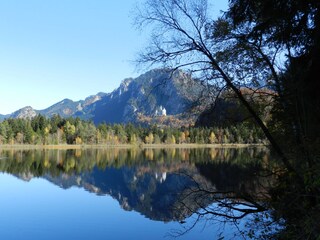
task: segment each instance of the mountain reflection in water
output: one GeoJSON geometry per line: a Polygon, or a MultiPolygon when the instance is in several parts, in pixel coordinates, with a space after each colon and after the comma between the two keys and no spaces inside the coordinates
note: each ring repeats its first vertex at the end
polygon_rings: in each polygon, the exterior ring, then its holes
{"type": "Polygon", "coordinates": [[[181,196],[190,196],[190,190],[202,188],[220,192],[232,192],[261,193],[261,178],[256,177],[258,173],[269,159],[269,153],[266,149],[262,148],[242,148],[236,149],[226,148],[158,149],[87,149],[65,150],[0,150],[0,171],[11,174],[27,182],[34,177],[40,177],[64,189],[76,186],[96,195],[108,195],[117,200],[123,209],[138,212],[150,219],[163,222],[176,221],[182,222],[201,206],[207,206],[213,203],[214,199],[207,197],[198,198],[201,202],[193,199],[183,202],[181,196]]]}

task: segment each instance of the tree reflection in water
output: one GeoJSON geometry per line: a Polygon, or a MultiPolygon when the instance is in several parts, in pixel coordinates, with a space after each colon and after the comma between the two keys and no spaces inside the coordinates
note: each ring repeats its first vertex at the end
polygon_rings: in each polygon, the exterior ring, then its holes
{"type": "Polygon", "coordinates": [[[219,222],[225,223],[230,222],[241,226],[241,219],[245,218],[247,226],[239,227],[238,235],[251,236],[257,224],[269,224],[272,231],[271,221],[262,221],[269,213],[267,188],[272,184],[272,178],[263,176],[268,171],[275,171],[264,166],[270,166],[270,153],[264,148],[244,148],[234,149],[230,148],[156,149],[116,149],[87,149],[65,150],[1,150],[0,171],[12,174],[24,180],[29,180],[34,177],[41,177],[65,189],[75,186],[79,186],[90,192],[100,195],[109,195],[118,201],[122,208],[126,210],[134,210],[153,220],[166,222],[171,221],[177,221],[181,223],[181,229],[174,230],[170,234],[176,237],[190,231],[197,223],[209,224],[219,222]],[[249,226],[248,214],[253,221],[253,226],[249,226]],[[193,221],[186,223],[185,219],[193,216],[193,221]],[[259,214],[252,217],[253,214],[259,214]]]}

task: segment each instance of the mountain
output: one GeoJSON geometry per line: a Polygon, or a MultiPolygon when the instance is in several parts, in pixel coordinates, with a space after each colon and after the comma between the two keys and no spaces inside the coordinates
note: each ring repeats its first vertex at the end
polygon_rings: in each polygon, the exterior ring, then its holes
{"type": "Polygon", "coordinates": [[[28,107],[25,107],[21,109],[16,111],[10,115],[10,118],[32,118],[34,117],[39,113],[30,106],[26,106],[28,107]]]}
{"type": "Polygon", "coordinates": [[[88,97],[84,100],[77,101],[75,102],[69,99],[65,99],[43,110],[38,111],[39,113],[40,114],[49,117],[59,114],[61,117],[74,117],[72,116],[82,115],[83,119],[90,119],[93,117],[89,115],[88,116],[87,112],[90,112],[90,107],[94,107],[94,103],[101,100],[101,99],[107,94],[102,92],[95,95],[93,95],[88,97]]]}
{"type": "Polygon", "coordinates": [[[134,79],[130,78],[123,80],[119,88],[101,98],[101,100],[96,102],[94,107],[90,106],[85,113],[92,115],[95,123],[99,123],[104,121],[112,123],[133,122],[137,121],[143,116],[155,117],[171,115],[172,116],[177,116],[188,111],[199,94],[201,87],[200,83],[198,83],[189,76],[181,71],[169,72],[168,70],[158,69],[156,70],[152,70],[134,79]]]}
{"type": "Polygon", "coordinates": [[[91,120],[97,124],[102,122],[113,123],[141,122],[150,123],[156,119],[163,122],[167,118],[175,120],[180,119],[185,119],[186,114],[203,90],[204,89],[201,84],[182,71],[178,70],[173,72],[165,69],[154,69],[143,74],[136,78],[128,78],[123,80],[118,88],[110,93],[105,93],[101,92],[95,95],[89,96],[85,100],[73,101],[69,99],[65,99],[43,110],[36,110],[29,106],[21,109],[9,115],[2,116],[2,118],[31,118],[38,114],[50,117],[58,113],[62,117],[77,117],[87,120],[91,120]]]}

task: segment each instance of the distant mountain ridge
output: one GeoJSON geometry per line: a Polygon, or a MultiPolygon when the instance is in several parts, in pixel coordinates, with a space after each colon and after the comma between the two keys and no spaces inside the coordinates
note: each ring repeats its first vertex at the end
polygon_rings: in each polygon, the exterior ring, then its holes
{"type": "Polygon", "coordinates": [[[43,110],[36,110],[29,106],[20,109],[8,115],[0,115],[0,120],[6,118],[31,118],[39,114],[49,117],[57,114],[63,117],[78,117],[85,120],[92,120],[96,125],[102,122],[111,123],[118,123],[137,122],[144,117],[159,117],[168,115],[176,117],[187,112],[190,107],[197,99],[200,94],[204,89],[200,83],[193,79],[187,74],[180,70],[172,71],[165,69],[155,69],[147,72],[136,78],[128,78],[123,80],[118,88],[110,93],[105,93],[101,92],[95,95],[91,95],[84,100],[77,101],[73,101],[67,98],[43,110]]]}
{"type": "Polygon", "coordinates": [[[10,115],[6,115],[0,114],[0,121],[1,121],[9,117],[10,117],[10,115]]]}

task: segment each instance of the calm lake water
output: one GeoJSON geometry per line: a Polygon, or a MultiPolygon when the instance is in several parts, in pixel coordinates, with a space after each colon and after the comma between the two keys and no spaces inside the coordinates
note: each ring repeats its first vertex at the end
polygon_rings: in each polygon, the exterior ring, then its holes
{"type": "Polygon", "coordinates": [[[256,174],[263,166],[270,156],[265,148],[218,149],[198,149],[93,149],[61,150],[0,150],[0,239],[172,239],[180,234],[179,239],[243,239],[238,230],[246,227],[245,223],[235,224],[219,224],[220,220],[209,215],[199,218],[199,210],[211,206],[219,206],[212,198],[198,195],[190,200],[190,189],[194,192],[199,188],[213,189],[219,191],[242,191],[257,192],[261,183],[256,174]]]}

